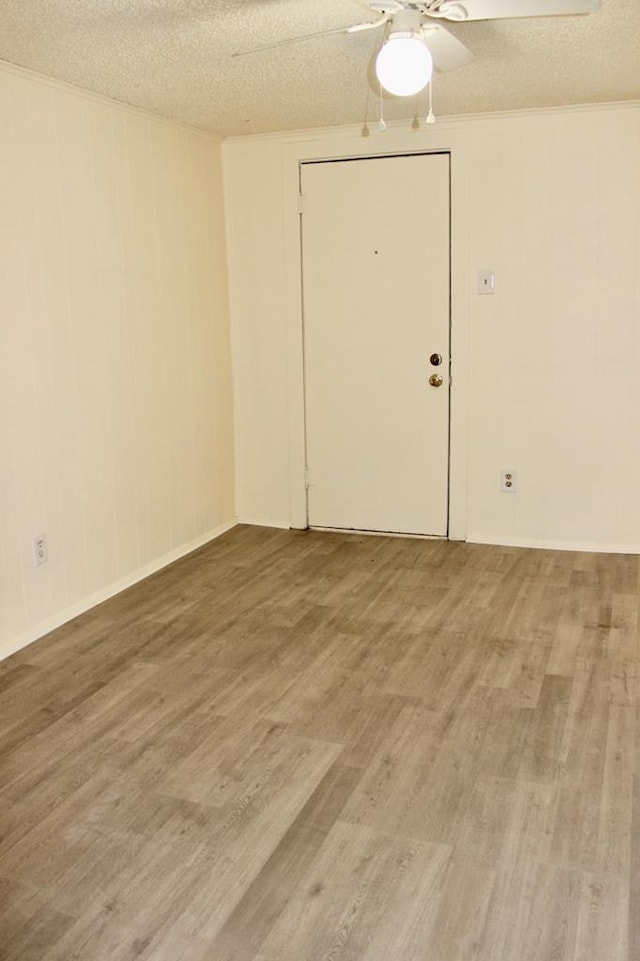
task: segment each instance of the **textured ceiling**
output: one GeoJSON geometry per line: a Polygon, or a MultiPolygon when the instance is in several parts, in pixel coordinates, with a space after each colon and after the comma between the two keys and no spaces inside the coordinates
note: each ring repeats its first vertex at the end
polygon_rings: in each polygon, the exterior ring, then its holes
{"type": "MultiPolygon", "coordinates": [[[[379,33],[333,35],[237,58],[231,53],[251,46],[373,18],[364,0],[0,0],[0,58],[104,95],[223,134],[241,134],[362,122],[368,105],[369,118],[374,120],[378,104],[367,83],[367,71],[379,33]]],[[[450,29],[474,53],[476,60],[467,67],[434,77],[435,111],[443,115],[568,104],[640,99],[640,0],[602,0],[602,10],[587,16],[451,24],[450,29]]],[[[416,102],[390,98],[384,102],[387,120],[412,116],[416,102]]]]}

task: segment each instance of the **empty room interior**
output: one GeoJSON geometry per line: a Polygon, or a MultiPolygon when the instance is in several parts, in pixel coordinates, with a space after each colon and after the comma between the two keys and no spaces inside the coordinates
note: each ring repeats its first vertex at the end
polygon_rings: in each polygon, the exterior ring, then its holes
{"type": "Polygon", "coordinates": [[[640,2],[628,0],[0,0],[0,961],[637,961],[640,957],[640,624],[640,2]]]}

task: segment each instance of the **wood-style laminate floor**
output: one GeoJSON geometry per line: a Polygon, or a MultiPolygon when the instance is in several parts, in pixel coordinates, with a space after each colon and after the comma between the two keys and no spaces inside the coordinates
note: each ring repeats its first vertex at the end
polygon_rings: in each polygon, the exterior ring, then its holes
{"type": "Polygon", "coordinates": [[[0,958],[5,961],[578,961],[636,961],[640,956],[638,897],[640,887],[637,728],[639,558],[238,527],[219,540],[90,612],[0,664],[0,958]]]}

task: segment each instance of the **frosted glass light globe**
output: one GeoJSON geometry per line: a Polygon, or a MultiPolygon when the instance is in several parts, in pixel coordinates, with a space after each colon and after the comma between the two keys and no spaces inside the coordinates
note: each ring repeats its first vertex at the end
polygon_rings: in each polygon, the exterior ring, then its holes
{"type": "Polygon", "coordinates": [[[416,36],[391,36],[381,49],[376,60],[376,74],[383,88],[390,93],[399,96],[409,96],[414,95],[424,88],[430,80],[433,68],[432,57],[424,42],[416,36]]]}

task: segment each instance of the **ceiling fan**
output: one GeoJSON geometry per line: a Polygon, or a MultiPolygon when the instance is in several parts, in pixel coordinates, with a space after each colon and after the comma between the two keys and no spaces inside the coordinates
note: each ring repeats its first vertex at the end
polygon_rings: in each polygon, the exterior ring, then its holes
{"type": "Polygon", "coordinates": [[[368,6],[377,16],[374,20],[290,38],[238,51],[234,57],[250,54],[332,34],[352,34],[384,27],[380,48],[376,60],[376,73],[381,86],[389,93],[399,96],[412,96],[425,88],[430,81],[434,65],[440,71],[448,71],[469,64],[474,58],[470,50],[443,25],[448,21],[458,24],[474,21],[573,15],[594,13],[600,8],[601,0],[421,0],[368,0],[368,6]]]}

